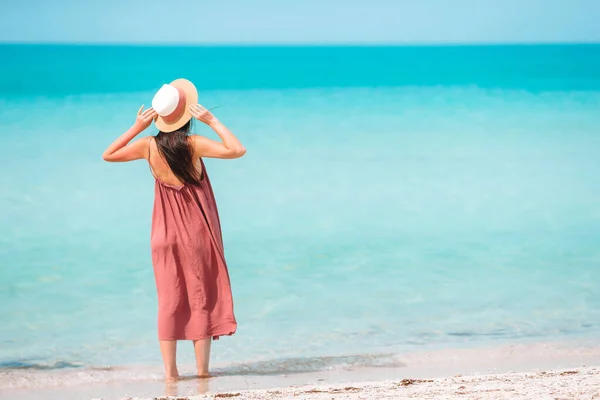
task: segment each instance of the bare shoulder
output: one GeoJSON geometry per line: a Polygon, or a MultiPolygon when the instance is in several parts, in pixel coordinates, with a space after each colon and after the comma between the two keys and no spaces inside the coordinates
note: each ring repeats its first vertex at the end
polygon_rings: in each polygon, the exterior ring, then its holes
{"type": "Polygon", "coordinates": [[[198,134],[189,134],[189,138],[194,142],[198,142],[204,140],[202,139],[207,139],[203,136],[198,134]]]}
{"type": "Polygon", "coordinates": [[[193,150],[194,154],[194,158],[200,158],[201,156],[201,150],[202,146],[201,142],[202,140],[202,136],[195,134],[190,133],[189,136],[189,142],[193,150]]]}
{"type": "Polygon", "coordinates": [[[206,145],[207,141],[211,141],[208,138],[198,134],[189,134],[189,139],[191,143],[196,149],[201,148],[206,145]]]}
{"type": "Polygon", "coordinates": [[[139,138],[135,143],[139,146],[140,150],[143,154],[145,159],[146,158],[147,158],[149,154],[150,146],[152,142],[154,137],[152,136],[147,136],[145,137],[139,138]]]}

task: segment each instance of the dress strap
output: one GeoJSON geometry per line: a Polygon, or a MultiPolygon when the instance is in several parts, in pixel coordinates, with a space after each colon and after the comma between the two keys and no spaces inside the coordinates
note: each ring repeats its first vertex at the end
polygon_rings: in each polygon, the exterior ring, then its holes
{"type": "Polygon", "coordinates": [[[148,154],[148,163],[151,173],[155,179],[159,179],[156,176],[152,167],[150,158],[151,154],[151,146],[153,141],[155,141],[156,140],[151,137],[149,141],[148,154]]]}

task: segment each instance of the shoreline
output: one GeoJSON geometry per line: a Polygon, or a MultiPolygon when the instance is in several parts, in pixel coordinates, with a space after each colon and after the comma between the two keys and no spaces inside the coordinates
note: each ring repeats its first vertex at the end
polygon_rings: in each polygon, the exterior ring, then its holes
{"type": "MultiPolygon", "coordinates": [[[[522,376],[528,374],[553,376],[552,385],[568,380],[579,379],[589,380],[600,388],[600,345],[585,346],[578,342],[556,343],[517,344],[500,346],[424,351],[394,355],[395,364],[376,366],[359,366],[327,367],[319,370],[294,372],[293,368],[285,370],[286,360],[265,362],[273,369],[273,363],[281,372],[256,368],[260,363],[239,364],[229,369],[216,366],[217,376],[207,380],[193,379],[193,366],[182,366],[181,372],[185,379],[173,384],[166,384],[162,379],[162,370],[158,367],[139,366],[58,370],[32,370],[22,369],[0,370],[0,399],[86,399],[152,399],[166,396],[195,399],[219,398],[218,393],[238,394],[235,398],[273,398],[273,390],[281,391],[281,396],[306,396],[300,391],[320,390],[309,393],[313,395],[332,396],[356,396],[364,398],[372,393],[392,394],[396,399],[400,392],[392,386],[409,379],[407,394],[416,389],[430,391],[437,385],[446,385],[446,392],[435,396],[452,396],[453,380],[458,375],[471,378],[470,384],[496,385],[492,382],[512,382],[516,385],[529,385],[533,378],[522,376]],[[575,374],[558,375],[551,371],[568,371],[580,371],[575,374]],[[360,390],[343,391],[345,387],[360,387],[360,390]]],[[[572,387],[571,382],[564,387],[572,387]]],[[[304,398],[320,398],[312,396],[304,398]]]]}
{"type": "MultiPolygon", "coordinates": [[[[432,399],[442,398],[447,399],[527,399],[536,400],[548,398],[555,399],[600,399],[600,367],[582,367],[582,368],[521,373],[513,373],[465,376],[459,375],[451,377],[432,379],[413,379],[409,378],[356,384],[304,386],[299,387],[217,393],[186,397],[177,397],[177,400],[197,400],[227,398],[258,400],[283,399],[346,399],[350,400],[369,399],[411,399],[415,398],[432,399]]],[[[159,398],[154,400],[166,400],[170,397],[159,398]]]]}

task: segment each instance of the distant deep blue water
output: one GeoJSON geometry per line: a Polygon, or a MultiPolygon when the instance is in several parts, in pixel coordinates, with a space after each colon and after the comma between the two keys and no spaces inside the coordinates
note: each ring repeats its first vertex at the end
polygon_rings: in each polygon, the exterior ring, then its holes
{"type": "Polygon", "coordinates": [[[475,85],[479,87],[525,90],[600,90],[600,45],[488,46],[394,47],[174,47],[7,45],[0,45],[1,64],[0,93],[11,95],[43,95],[56,97],[75,94],[126,93],[155,90],[157,82],[169,81],[174,76],[184,76],[193,80],[201,90],[216,90],[322,88],[475,85]]]}
{"type": "MultiPolygon", "coordinates": [[[[207,160],[219,204],[239,326],[238,334],[215,343],[213,360],[223,363],[356,354],[395,353],[422,347],[449,347],[485,343],[539,341],[599,337],[600,320],[600,45],[421,47],[128,47],[1,45],[0,58],[0,367],[39,365],[78,365],[161,364],[156,337],[156,299],[149,245],[153,182],[146,163],[108,164],[101,160],[102,151],[132,123],[137,110],[161,84],[182,76],[194,80],[200,91],[200,102],[211,108],[240,138],[248,149],[247,157],[233,161],[207,160]]],[[[192,361],[191,347],[180,354],[183,361],[192,361]]],[[[214,136],[205,126],[195,125],[198,133],[214,136]]]]}

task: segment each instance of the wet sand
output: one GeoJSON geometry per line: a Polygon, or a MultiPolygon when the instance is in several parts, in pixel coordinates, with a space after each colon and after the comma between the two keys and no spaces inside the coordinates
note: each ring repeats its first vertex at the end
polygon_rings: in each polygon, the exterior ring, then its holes
{"type": "Polygon", "coordinates": [[[571,343],[543,343],[457,349],[445,349],[407,353],[389,356],[388,364],[368,367],[354,366],[331,366],[325,368],[318,362],[315,369],[290,367],[289,360],[271,360],[233,365],[214,366],[218,376],[210,379],[194,379],[192,366],[183,366],[179,369],[185,379],[173,384],[166,384],[162,378],[162,371],[159,365],[104,368],[80,368],[43,370],[25,369],[0,370],[0,399],[49,400],[101,399],[106,400],[171,398],[176,399],[217,399],[221,398],[258,399],[390,399],[394,398],[495,399],[600,399],[600,347],[571,343]]]}

